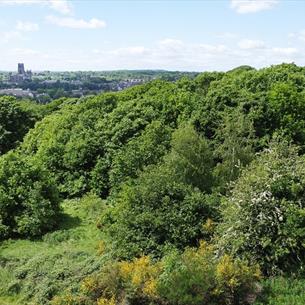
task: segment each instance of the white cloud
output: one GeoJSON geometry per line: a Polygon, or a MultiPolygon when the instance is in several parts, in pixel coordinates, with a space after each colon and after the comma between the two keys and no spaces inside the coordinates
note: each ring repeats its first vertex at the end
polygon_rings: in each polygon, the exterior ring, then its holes
{"type": "Polygon", "coordinates": [[[297,48],[290,47],[284,48],[286,47],[275,47],[271,49],[273,53],[286,56],[296,55],[299,52],[297,48]]]}
{"type": "Polygon", "coordinates": [[[253,13],[265,10],[268,10],[274,7],[280,1],[276,0],[231,0],[231,8],[235,10],[238,13],[242,14],[249,13],[253,13]]]}
{"type": "Polygon", "coordinates": [[[299,32],[298,37],[300,40],[305,41],[305,30],[303,30],[299,32]]]}
{"type": "Polygon", "coordinates": [[[298,32],[290,33],[289,36],[290,38],[294,38],[298,39],[302,41],[305,41],[305,30],[302,30],[298,32]]]}
{"type": "Polygon", "coordinates": [[[215,45],[203,44],[199,44],[198,47],[202,52],[215,53],[223,53],[229,50],[228,49],[226,46],[222,45],[215,45]]]}
{"type": "Polygon", "coordinates": [[[36,55],[40,54],[40,52],[36,50],[27,48],[16,48],[11,51],[17,55],[36,55]]]}
{"type": "Polygon", "coordinates": [[[28,36],[24,34],[27,32],[37,31],[39,28],[38,24],[33,23],[29,22],[17,21],[15,28],[16,29],[5,31],[0,32],[0,38],[1,36],[0,44],[2,43],[6,44],[7,43],[16,42],[22,40],[26,40],[28,36]]]}
{"type": "Polygon", "coordinates": [[[131,55],[132,56],[136,56],[143,55],[149,51],[144,47],[142,46],[134,46],[132,47],[120,48],[109,52],[109,54],[123,56],[127,56],[131,55]]]}
{"type": "Polygon", "coordinates": [[[39,25],[35,23],[29,22],[18,21],[16,25],[16,30],[26,32],[38,31],[39,29],[39,25]]]}
{"type": "Polygon", "coordinates": [[[51,6],[49,7],[63,14],[71,14],[72,12],[72,4],[65,0],[49,0],[49,4],[47,5],[51,6]]]}
{"type": "Polygon", "coordinates": [[[245,40],[240,43],[243,48],[237,48],[233,45],[198,43],[189,43],[176,39],[168,38],[157,42],[150,47],[138,46],[131,46],[124,48],[111,50],[93,49],[90,56],[90,68],[95,70],[102,69],[145,69],[145,68],[177,70],[228,70],[241,65],[250,65],[258,68],[273,64],[278,64],[284,62],[296,62],[300,64],[305,63],[305,50],[304,54],[297,48],[286,46],[279,47],[269,46],[262,41],[258,40],[245,40]]]}
{"type": "Polygon", "coordinates": [[[73,10],[71,2],[67,0],[0,0],[0,5],[11,5],[9,6],[16,5],[37,5],[46,6],[60,13],[65,14],[71,14],[73,10]]]}
{"type": "Polygon", "coordinates": [[[165,38],[167,39],[164,39],[160,41],[159,40],[159,45],[162,46],[172,48],[179,48],[183,46],[183,42],[181,40],[169,38],[165,38]]]}
{"type": "Polygon", "coordinates": [[[47,16],[46,19],[49,23],[62,27],[64,27],[76,29],[92,29],[103,28],[106,26],[106,22],[102,20],[94,18],[91,19],[87,21],[83,19],[78,19],[70,17],[47,16]]]}
{"type": "MultiPolygon", "coordinates": [[[[232,44],[209,44],[204,42],[190,43],[176,39],[167,38],[156,42],[149,46],[143,45],[126,45],[125,47],[113,48],[106,44],[94,45],[89,53],[87,48],[56,49],[61,46],[54,46],[49,49],[45,49],[42,45],[37,50],[22,48],[18,44],[15,48],[9,49],[5,43],[2,47],[0,42],[0,50],[3,61],[2,69],[14,69],[16,61],[22,60],[30,70],[99,70],[122,69],[158,69],[198,71],[228,70],[241,65],[250,65],[258,68],[267,66],[273,64],[278,64],[284,62],[295,62],[300,65],[305,65],[305,47],[285,45],[275,46],[269,46],[270,42],[263,48],[254,48],[242,49],[232,44]]],[[[11,33],[11,38],[16,34],[11,33]]],[[[20,38],[23,39],[24,35],[20,38]]]]}
{"type": "Polygon", "coordinates": [[[40,4],[41,1],[37,0],[1,0],[0,3],[2,5],[25,5],[40,4]]]}
{"type": "Polygon", "coordinates": [[[238,38],[239,35],[235,33],[229,32],[222,32],[224,33],[220,33],[216,34],[216,37],[221,39],[225,39],[229,40],[238,38]]]}
{"type": "Polygon", "coordinates": [[[3,43],[7,43],[11,41],[11,40],[15,40],[18,39],[16,40],[22,39],[24,38],[19,31],[13,30],[11,31],[3,32],[1,33],[0,31],[1,41],[3,43]]]}
{"type": "Polygon", "coordinates": [[[244,39],[245,40],[241,40],[238,44],[239,48],[247,50],[252,49],[261,49],[265,48],[265,44],[264,42],[260,40],[256,40],[244,39]]]}

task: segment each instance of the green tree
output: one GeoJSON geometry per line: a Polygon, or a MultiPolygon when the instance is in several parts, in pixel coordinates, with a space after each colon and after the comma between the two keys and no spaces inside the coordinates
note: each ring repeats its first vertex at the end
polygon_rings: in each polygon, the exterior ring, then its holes
{"type": "Polygon", "coordinates": [[[0,155],[5,153],[10,150],[18,146],[21,141],[30,128],[34,126],[35,118],[31,115],[30,111],[21,105],[15,98],[9,97],[0,97],[0,155]]]}
{"type": "Polygon", "coordinates": [[[162,122],[158,121],[154,121],[148,125],[143,132],[139,136],[132,139],[116,152],[113,158],[110,173],[109,172],[111,186],[114,188],[118,186],[128,178],[136,178],[139,173],[148,165],[157,163],[161,158],[169,149],[172,130],[162,122]]]}
{"type": "Polygon", "coordinates": [[[218,162],[214,170],[214,175],[220,190],[227,189],[229,183],[237,178],[244,167],[252,161],[254,157],[255,140],[253,124],[250,118],[237,108],[231,111],[229,110],[223,113],[222,122],[216,131],[214,157],[218,162]]]}
{"type": "Polygon", "coordinates": [[[28,237],[40,236],[45,232],[54,228],[60,212],[59,203],[59,198],[57,190],[53,182],[48,173],[41,168],[36,161],[22,156],[14,152],[10,152],[0,158],[0,239],[19,236],[28,237]]]}
{"type": "Polygon", "coordinates": [[[213,155],[209,145],[208,141],[195,131],[193,127],[189,123],[186,126],[178,128],[172,135],[171,148],[171,152],[165,157],[165,165],[171,170],[173,180],[195,187],[204,192],[210,192],[213,182],[212,170],[214,165],[213,160],[213,155]]]}
{"type": "Polygon", "coordinates": [[[305,139],[305,94],[304,89],[300,93],[297,87],[293,83],[289,82],[275,84],[268,93],[268,97],[270,105],[272,118],[274,123],[278,129],[280,129],[285,136],[289,139],[300,145],[304,145],[305,139]]]}

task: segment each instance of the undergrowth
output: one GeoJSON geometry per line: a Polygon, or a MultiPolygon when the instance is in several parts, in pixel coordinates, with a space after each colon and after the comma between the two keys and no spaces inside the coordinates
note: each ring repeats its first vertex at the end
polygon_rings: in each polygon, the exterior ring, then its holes
{"type": "Polygon", "coordinates": [[[63,214],[57,230],[51,233],[44,235],[41,239],[31,240],[9,240],[5,241],[0,244],[0,305],[24,305],[37,304],[41,305],[48,304],[49,300],[56,294],[57,295],[68,287],[72,291],[82,279],[100,269],[105,259],[105,257],[98,254],[98,246],[100,238],[100,232],[96,226],[96,215],[99,215],[104,205],[102,200],[93,195],[87,195],[81,199],[67,200],[62,204],[63,214]]]}

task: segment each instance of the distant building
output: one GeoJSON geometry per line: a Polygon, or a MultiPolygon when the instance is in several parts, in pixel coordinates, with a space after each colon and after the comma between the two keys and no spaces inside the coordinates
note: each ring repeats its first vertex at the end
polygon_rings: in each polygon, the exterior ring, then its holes
{"type": "Polygon", "coordinates": [[[26,71],[25,72],[24,63],[18,63],[18,65],[17,74],[14,74],[10,75],[9,81],[12,83],[21,83],[27,80],[31,80],[32,78],[32,73],[30,70],[26,71]]]}
{"type": "Polygon", "coordinates": [[[18,74],[23,75],[25,74],[24,63],[18,63],[18,74]]]}
{"type": "Polygon", "coordinates": [[[16,88],[12,89],[0,89],[0,96],[3,95],[9,95],[22,98],[32,98],[34,97],[33,93],[29,90],[24,90],[20,88],[16,88]]]}

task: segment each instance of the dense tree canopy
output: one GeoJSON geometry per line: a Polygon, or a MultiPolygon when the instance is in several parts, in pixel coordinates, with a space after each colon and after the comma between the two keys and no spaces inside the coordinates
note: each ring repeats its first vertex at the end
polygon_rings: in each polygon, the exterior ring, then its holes
{"type": "Polygon", "coordinates": [[[203,73],[193,80],[184,78],[175,83],[156,81],[117,93],[109,93],[98,96],[65,101],[53,106],[54,112],[47,116],[27,136],[22,146],[23,152],[30,155],[36,155],[37,159],[52,173],[62,194],[70,196],[78,196],[89,190],[93,189],[103,197],[107,197],[111,189],[115,188],[128,177],[136,177],[143,167],[157,162],[168,151],[171,134],[180,124],[191,122],[197,131],[209,141],[215,164],[219,165],[215,173],[219,183],[224,185],[231,180],[236,178],[240,169],[251,161],[253,154],[265,147],[274,132],[278,132],[299,145],[303,145],[304,137],[305,107],[303,101],[305,81],[300,67],[284,64],[257,71],[246,66],[226,73],[203,73]]]}
{"type": "MultiPolygon", "coordinates": [[[[143,152],[136,160],[127,162],[135,162],[139,170],[145,165],[156,162],[164,153],[168,144],[170,128],[175,128],[179,118],[194,98],[192,94],[183,88],[179,88],[174,84],[157,81],[146,85],[130,89],[125,92],[114,94],[106,94],[81,100],[75,104],[69,104],[59,110],[38,123],[36,128],[28,134],[22,148],[26,154],[35,154],[40,161],[53,173],[62,193],[71,196],[79,195],[91,189],[95,189],[100,195],[105,196],[109,193],[110,187],[116,180],[121,181],[125,173],[119,172],[120,178],[115,178],[116,169],[130,151],[134,145],[141,145],[143,152]],[[148,151],[150,147],[156,151],[148,151]]],[[[127,170],[128,166],[136,166],[126,164],[126,174],[136,174],[137,168],[127,170]]]]}

